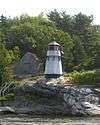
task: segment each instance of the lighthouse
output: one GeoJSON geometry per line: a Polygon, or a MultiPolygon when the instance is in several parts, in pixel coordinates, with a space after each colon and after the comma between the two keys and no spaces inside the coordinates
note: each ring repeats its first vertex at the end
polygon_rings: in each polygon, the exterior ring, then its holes
{"type": "Polygon", "coordinates": [[[44,73],[46,78],[55,78],[59,77],[63,74],[62,69],[61,54],[61,48],[60,50],[61,46],[56,42],[54,41],[50,43],[49,42],[48,47],[47,54],[45,68],[45,72],[44,73]]]}

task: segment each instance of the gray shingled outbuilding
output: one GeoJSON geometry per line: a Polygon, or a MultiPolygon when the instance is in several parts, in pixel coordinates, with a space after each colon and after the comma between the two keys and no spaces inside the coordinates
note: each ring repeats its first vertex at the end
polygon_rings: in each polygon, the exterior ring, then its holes
{"type": "Polygon", "coordinates": [[[39,60],[35,54],[28,52],[27,52],[18,62],[13,64],[13,71],[15,75],[31,75],[29,74],[34,75],[38,75],[42,73],[43,71],[42,67],[43,67],[41,63],[40,64],[39,60]]]}

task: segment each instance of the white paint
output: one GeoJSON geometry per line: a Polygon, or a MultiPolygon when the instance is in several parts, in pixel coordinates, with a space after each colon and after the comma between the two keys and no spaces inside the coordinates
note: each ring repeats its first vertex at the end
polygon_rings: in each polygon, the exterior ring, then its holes
{"type": "Polygon", "coordinates": [[[53,61],[51,57],[50,59],[46,61],[45,74],[61,74],[62,76],[62,67],[61,60],[56,59],[54,60],[53,61]]]}
{"type": "Polygon", "coordinates": [[[61,56],[61,55],[60,51],[55,51],[57,50],[53,51],[49,51],[49,49],[47,52],[47,56],[61,56]]]}
{"type": "MultiPolygon", "coordinates": [[[[52,74],[57,75],[55,74],[60,75],[62,75],[63,74],[62,69],[61,55],[60,50],[48,50],[47,52],[47,56],[45,68],[45,73],[43,74],[47,75],[50,74],[48,75],[52,74]]],[[[58,47],[59,49],[59,44],[58,47]]],[[[55,46],[54,44],[53,46],[55,46]]]]}

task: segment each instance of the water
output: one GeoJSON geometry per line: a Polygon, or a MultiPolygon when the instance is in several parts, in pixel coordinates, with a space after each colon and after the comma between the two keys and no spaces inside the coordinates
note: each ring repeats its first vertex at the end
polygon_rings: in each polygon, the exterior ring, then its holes
{"type": "Polygon", "coordinates": [[[100,125],[100,117],[61,117],[57,118],[56,116],[56,118],[52,117],[45,117],[47,116],[43,117],[42,116],[40,117],[36,117],[28,115],[0,115],[0,125],[100,125]]]}

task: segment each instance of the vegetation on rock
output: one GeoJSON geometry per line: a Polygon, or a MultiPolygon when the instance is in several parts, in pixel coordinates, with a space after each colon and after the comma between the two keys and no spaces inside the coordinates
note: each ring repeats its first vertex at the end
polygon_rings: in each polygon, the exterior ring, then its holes
{"type": "Polygon", "coordinates": [[[79,71],[81,72],[76,71],[69,73],[65,73],[64,76],[67,77],[73,78],[71,80],[73,84],[87,85],[99,85],[100,87],[100,70],[94,70],[90,71],[79,71]]]}

